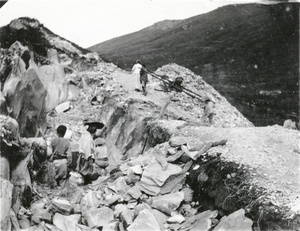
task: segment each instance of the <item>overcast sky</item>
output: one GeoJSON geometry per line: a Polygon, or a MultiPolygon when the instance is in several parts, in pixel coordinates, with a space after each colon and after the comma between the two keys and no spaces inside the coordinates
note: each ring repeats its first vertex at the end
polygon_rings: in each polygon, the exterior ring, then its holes
{"type": "Polygon", "coordinates": [[[11,20],[25,16],[38,19],[42,24],[53,32],[85,48],[110,39],[116,37],[140,30],[157,22],[167,19],[183,19],[211,11],[221,6],[229,4],[253,2],[260,2],[254,0],[250,1],[246,0],[9,0],[0,10],[0,27],[8,24],[11,20]]]}

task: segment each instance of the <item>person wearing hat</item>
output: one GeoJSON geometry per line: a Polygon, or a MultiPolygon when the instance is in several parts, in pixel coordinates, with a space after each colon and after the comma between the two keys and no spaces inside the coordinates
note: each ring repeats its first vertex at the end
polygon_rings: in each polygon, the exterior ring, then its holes
{"type": "Polygon", "coordinates": [[[68,160],[70,160],[70,154],[69,152],[70,142],[68,139],[64,138],[64,136],[67,130],[67,126],[61,125],[57,127],[57,133],[58,137],[54,138],[50,141],[50,144],[47,151],[48,152],[48,156],[49,162],[53,162],[55,173],[55,178],[57,185],[62,185],[65,181],[67,177],[68,171],[68,160]]]}
{"type": "Polygon", "coordinates": [[[140,81],[140,72],[142,68],[142,64],[140,60],[137,60],[133,67],[132,68],[133,82],[134,80],[135,89],[136,91],[140,91],[141,86],[140,81]]]}
{"type": "Polygon", "coordinates": [[[213,123],[213,118],[215,114],[214,106],[215,106],[213,101],[208,97],[205,97],[204,100],[204,114],[200,119],[201,123],[206,123],[207,119],[209,120],[209,124],[212,125],[213,123]]]}
{"type": "Polygon", "coordinates": [[[83,123],[86,129],[82,134],[78,142],[79,146],[79,150],[80,156],[78,157],[76,170],[83,174],[84,176],[88,174],[90,172],[92,172],[91,167],[93,165],[95,148],[94,136],[97,130],[98,129],[102,129],[104,126],[104,124],[100,122],[88,120],[85,120],[83,123]]]}
{"type": "Polygon", "coordinates": [[[285,128],[290,129],[299,130],[299,120],[297,114],[294,112],[290,113],[292,114],[287,114],[288,117],[289,115],[289,119],[285,120],[283,126],[285,128]]]}

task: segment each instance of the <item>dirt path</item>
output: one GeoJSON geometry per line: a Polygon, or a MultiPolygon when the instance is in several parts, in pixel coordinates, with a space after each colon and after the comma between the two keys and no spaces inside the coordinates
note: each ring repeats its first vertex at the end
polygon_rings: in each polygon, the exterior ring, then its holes
{"type": "MultiPolygon", "coordinates": [[[[148,84],[147,89],[148,94],[145,96],[140,92],[135,91],[135,87],[134,82],[133,75],[129,72],[123,70],[117,69],[112,75],[115,81],[116,81],[122,85],[124,90],[128,93],[127,96],[128,98],[141,99],[139,100],[149,101],[159,106],[159,107],[163,107],[169,98],[170,97],[170,93],[166,93],[161,91],[158,91],[154,89],[155,84],[152,83],[148,84]]],[[[198,119],[193,115],[192,114],[182,110],[175,105],[175,104],[171,102],[168,106],[167,108],[167,112],[169,112],[175,115],[179,118],[180,117],[187,120],[191,120],[193,121],[198,119]]],[[[177,93],[180,94],[182,93],[177,93]]]]}

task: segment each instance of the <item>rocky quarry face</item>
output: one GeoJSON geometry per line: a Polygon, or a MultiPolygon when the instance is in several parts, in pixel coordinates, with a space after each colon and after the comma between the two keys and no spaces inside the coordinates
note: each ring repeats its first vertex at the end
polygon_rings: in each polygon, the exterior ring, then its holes
{"type": "Polygon", "coordinates": [[[84,230],[131,230],[214,230],[300,230],[299,183],[299,133],[279,126],[255,127],[245,117],[214,89],[188,69],[174,64],[164,66],[155,71],[160,76],[166,75],[173,79],[179,76],[183,78],[185,87],[202,96],[209,96],[215,103],[216,114],[213,126],[207,126],[198,122],[203,114],[201,99],[193,98],[183,92],[163,92],[161,86],[161,82],[149,75],[148,96],[134,90],[134,81],[132,75],[110,63],[91,61],[86,65],[70,60],[68,64],[74,63],[72,67],[60,62],[55,50],[50,50],[48,54],[49,65],[37,65],[31,56],[28,67],[20,56],[13,59],[12,69],[4,84],[1,97],[1,120],[1,230],[61,230],[65,231],[84,230]],[[52,189],[48,185],[47,157],[46,153],[47,143],[54,135],[57,126],[64,124],[68,129],[65,137],[70,139],[72,153],[78,152],[78,141],[84,130],[83,122],[85,118],[103,122],[106,128],[97,131],[97,135],[106,139],[109,163],[105,173],[87,184],[79,173],[71,171],[66,186],[52,189]],[[161,110],[170,99],[165,111],[161,110]]]}

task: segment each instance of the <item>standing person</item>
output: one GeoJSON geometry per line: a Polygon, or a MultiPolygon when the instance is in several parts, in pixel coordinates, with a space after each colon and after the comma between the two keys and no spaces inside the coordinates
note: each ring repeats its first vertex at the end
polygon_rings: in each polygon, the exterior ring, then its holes
{"type": "Polygon", "coordinates": [[[53,162],[55,178],[57,185],[61,185],[66,182],[65,181],[67,177],[68,171],[68,163],[70,159],[69,146],[70,148],[70,142],[68,139],[64,138],[65,132],[66,134],[67,127],[63,125],[59,125],[57,129],[57,134],[59,136],[55,138],[50,141],[50,144],[47,151],[48,151],[49,161],[53,162]]]}
{"type": "Polygon", "coordinates": [[[204,114],[200,119],[201,123],[206,123],[207,119],[209,119],[209,124],[212,125],[213,123],[213,118],[215,114],[214,106],[214,102],[208,97],[205,97],[204,106],[204,114]]]}
{"type": "Polygon", "coordinates": [[[290,113],[292,114],[288,114],[289,118],[290,119],[285,120],[283,126],[285,128],[290,129],[299,130],[299,122],[297,114],[294,112],[290,113]]]}
{"type": "Polygon", "coordinates": [[[142,68],[142,65],[140,60],[137,60],[135,65],[133,66],[132,70],[132,74],[134,79],[135,89],[136,91],[140,91],[140,72],[142,68]]]}
{"type": "Polygon", "coordinates": [[[83,122],[86,129],[81,136],[81,137],[78,142],[79,146],[79,151],[80,155],[77,161],[77,171],[78,171],[86,178],[88,178],[93,172],[93,165],[95,157],[94,158],[95,147],[94,136],[97,130],[98,129],[102,129],[104,126],[104,124],[100,122],[94,121],[89,121],[87,120],[83,122]]]}
{"type": "Polygon", "coordinates": [[[142,84],[143,94],[144,95],[146,96],[147,94],[146,86],[148,81],[148,75],[146,71],[146,65],[142,65],[142,67],[140,73],[140,83],[142,84]]]}

